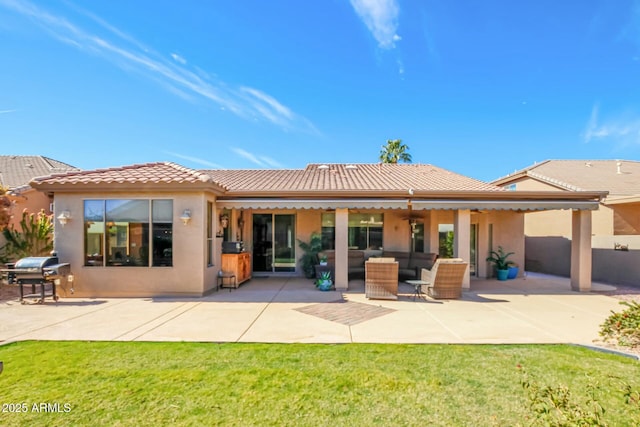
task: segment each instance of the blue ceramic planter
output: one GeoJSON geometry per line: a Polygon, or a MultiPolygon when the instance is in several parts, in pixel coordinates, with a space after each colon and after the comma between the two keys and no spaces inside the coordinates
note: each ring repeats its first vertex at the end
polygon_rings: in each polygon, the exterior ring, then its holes
{"type": "Polygon", "coordinates": [[[519,268],[517,267],[510,267],[509,266],[507,279],[514,279],[518,276],[519,268]]]}
{"type": "Polygon", "coordinates": [[[509,272],[509,270],[496,270],[498,280],[503,281],[507,280],[509,272]]]}
{"type": "Polygon", "coordinates": [[[333,285],[332,282],[333,281],[328,280],[326,281],[319,282],[317,286],[319,290],[323,291],[327,291],[331,290],[333,285]]]}

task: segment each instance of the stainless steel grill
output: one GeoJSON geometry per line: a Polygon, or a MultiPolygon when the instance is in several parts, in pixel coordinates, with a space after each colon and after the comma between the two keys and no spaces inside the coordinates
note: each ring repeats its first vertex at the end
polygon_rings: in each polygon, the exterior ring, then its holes
{"type": "Polygon", "coordinates": [[[43,303],[46,297],[51,297],[57,302],[59,298],[56,291],[56,287],[63,281],[67,282],[71,276],[70,264],[66,263],[60,263],[56,256],[50,257],[28,257],[18,260],[15,264],[10,274],[12,281],[20,286],[20,300],[24,304],[26,298],[37,299],[39,303],[43,303]]]}

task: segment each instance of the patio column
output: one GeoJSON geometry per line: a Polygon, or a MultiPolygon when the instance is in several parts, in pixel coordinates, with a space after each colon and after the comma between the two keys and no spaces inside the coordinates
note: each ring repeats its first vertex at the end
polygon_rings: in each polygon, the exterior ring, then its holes
{"type": "Polygon", "coordinates": [[[348,290],[348,209],[344,208],[337,208],[335,214],[335,278],[334,285],[337,290],[348,290]]]}
{"type": "MultiPolygon", "coordinates": [[[[470,210],[466,209],[461,209],[454,212],[454,257],[463,259],[465,262],[470,263],[470,210]]],[[[468,266],[463,281],[463,289],[470,289],[470,270],[468,266]]]]}
{"type": "Polygon", "coordinates": [[[425,228],[428,232],[428,235],[425,240],[427,245],[426,252],[431,253],[439,253],[439,233],[438,210],[429,210],[429,221],[425,228]]]}
{"type": "Polygon", "coordinates": [[[489,232],[488,215],[484,213],[477,214],[478,219],[477,240],[477,256],[476,275],[480,278],[487,278],[490,276],[489,271],[488,264],[485,260],[489,254],[489,232]]]}
{"type": "Polygon", "coordinates": [[[591,291],[592,269],[592,248],[591,244],[592,230],[592,216],[591,211],[585,210],[574,210],[572,213],[572,230],[571,253],[571,288],[576,291],[587,292],[591,291]]]}

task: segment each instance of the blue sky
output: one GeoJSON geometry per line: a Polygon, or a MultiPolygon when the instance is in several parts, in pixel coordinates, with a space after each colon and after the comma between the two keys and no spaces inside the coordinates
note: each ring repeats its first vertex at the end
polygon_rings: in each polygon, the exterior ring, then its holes
{"type": "Polygon", "coordinates": [[[385,140],[401,138],[409,147],[415,163],[431,163],[481,180],[491,180],[547,158],[639,159],[640,151],[640,1],[521,2],[501,1],[396,0],[250,1],[45,1],[0,0],[0,154],[42,154],[85,169],[158,161],[172,161],[194,168],[300,168],[314,162],[376,162],[385,140]]]}

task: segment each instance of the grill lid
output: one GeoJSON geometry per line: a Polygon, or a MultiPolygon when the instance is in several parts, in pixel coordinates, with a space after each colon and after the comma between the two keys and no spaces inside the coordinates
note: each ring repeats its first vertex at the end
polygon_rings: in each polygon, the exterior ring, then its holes
{"type": "Polygon", "coordinates": [[[58,257],[26,257],[21,259],[16,262],[14,268],[17,269],[41,269],[46,266],[52,265],[58,263],[58,257]]]}

